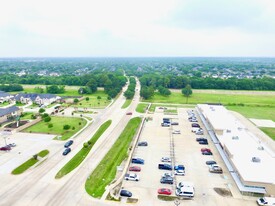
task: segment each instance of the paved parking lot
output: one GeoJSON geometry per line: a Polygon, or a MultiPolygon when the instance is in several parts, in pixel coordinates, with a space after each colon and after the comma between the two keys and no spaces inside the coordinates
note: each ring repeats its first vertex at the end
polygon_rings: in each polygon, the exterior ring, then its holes
{"type": "MultiPolygon", "coordinates": [[[[157,190],[163,187],[172,189],[172,195],[175,195],[175,185],[160,184],[161,175],[168,170],[159,170],[158,167],[161,157],[173,157],[172,152],[174,148],[175,159],[173,163],[178,164],[184,164],[186,175],[184,176],[175,176],[175,182],[184,181],[194,182],[195,196],[192,200],[180,200],[189,204],[187,205],[207,205],[211,206],[216,205],[255,205],[256,198],[244,196],[240,194],[217,151],[207,134],[201,136],[208,138],[209,145],[200,145],[196,140],[197,135],[191,132],[191,124],[188,120],[187,108],[178,108],[178,115],[164,115],[163,110],[157,110],[152,116],[152,121],[147,121],[140,137],[140,141],[147,141],[149,146],[140,146],[135,149],[134,157],[139,157],[145,160],[145,165],[137,165],[141,167],[141,172],[136,172],[140,177],[140,181],[136,182],[132,181],[123,181],[123,187],[129,190],[133,193],[133,197],[139,198],[139,205],[174,205],[174,202],[165,202],[157,199],[157,190]],[[214,160],[223,168],[224,174],[216,174],[208,172],[208,167],[204,162],[208,160],[214,160]],[[174,125],[170,127],[161,127],[162,119],[165,117],[172,118],[174,121],[179,122],[179,125],[174,125]],[[233,196],[225,197],[217,194],[214,190],[214,188],[221,188],[230,190],[233,196]],[[213,156],[205,156],[201,154],[200,149],[204,147],[210,148],[213,153],[213,156]],[[180,130],[182,134],[172,134],[172,130],[180,130]],[[174,147],[173,149],[170,142],[174,141],[174,147]]],[[[202,126],[203,126],[201,122],[197,122],[202,126]]]]}

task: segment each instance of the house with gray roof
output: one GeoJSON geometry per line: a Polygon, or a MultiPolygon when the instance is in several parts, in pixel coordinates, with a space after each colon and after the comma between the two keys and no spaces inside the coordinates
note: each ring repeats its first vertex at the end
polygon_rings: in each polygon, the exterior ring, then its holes
{"type": "Polygon", "coordinates": [[[24,104],[33,103],[40,105],[49,105],[61,99],[62,98],[58,96],[53,94],[37,94],[33,93],[27,94],[20,93],[15,96],[15,100],[20,102],[24,104]]]}
{"type": "Polygon", "coordinates": [[[9,102],[12,98],[13,100],[14,96],[10,94],[3,91],[0,91],[0,103],[9,102]]]}
{"type": "Polygon", "coordinates": [[[10,107],[4,108],[0,108],[0,124],[9,120],[10,118],[15,117],[21,114],[21,110],[17,107],[16,106],[12,106],[10,107]]]}

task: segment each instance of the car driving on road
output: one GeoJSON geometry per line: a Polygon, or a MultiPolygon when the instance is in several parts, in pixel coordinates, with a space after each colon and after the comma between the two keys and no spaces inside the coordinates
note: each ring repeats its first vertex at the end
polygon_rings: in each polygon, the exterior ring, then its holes
{"type": "Polygon", "coordinates": [[[66,148],[63,153],[64,156],[71,152],[71,148],[66,148]]]}

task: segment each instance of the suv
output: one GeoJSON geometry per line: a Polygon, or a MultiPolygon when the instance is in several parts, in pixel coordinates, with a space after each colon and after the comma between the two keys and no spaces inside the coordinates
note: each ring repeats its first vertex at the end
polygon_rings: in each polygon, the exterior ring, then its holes
{"type": "Polygon", "coordinates": [[[144,160],[140,158],[132,158],[132,163],[140,164],[144,164],[144,160]]]}
{"type": "Polygon", "coordinates": [[[141,142],[140,143],[139,141],[138,146],[148,146],[148,143],[145,141],[141,142]]]}
{"type": "Polygon", "coordinates": [[[120,192],[120,196],[129,197],[133,196],[132,195],[132,193],[130,191],[126,190],[121,190],[120,192]]]}
{"type": "Polygon", "coordinates": [[[165,184],[173,184],[173,178],[171,177],[163,177],[160,179],[160,183],[165,184]]]}
{"type": "Polygon", "coordinates": [[[71,152],[71,149],[70,148],[66,148],[63,153],[64,157],[66,155],[70,152],[71,152]]]}
{"type": "Polygon", "coordinates": [[[169,164],[159,164],[158,167],[159,169],[166,170],[172,170],[172,166],[169,164]]]}
{"type": "Polygon", "coordinates": [[[70,147],[73,143],[73,140],[70,140],[64,144],[65,149],[66,148],[70,147]]]}

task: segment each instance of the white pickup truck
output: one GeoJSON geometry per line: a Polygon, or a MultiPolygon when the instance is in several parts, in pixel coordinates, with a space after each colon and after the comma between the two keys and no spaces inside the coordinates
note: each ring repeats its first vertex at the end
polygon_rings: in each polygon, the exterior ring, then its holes
{"type": "Polygon", "coordinates": [[[137,174],[131,173],[130,174],[126,174],[125,176],[125,180],[139,181],[139,176],[137,174]]]}

